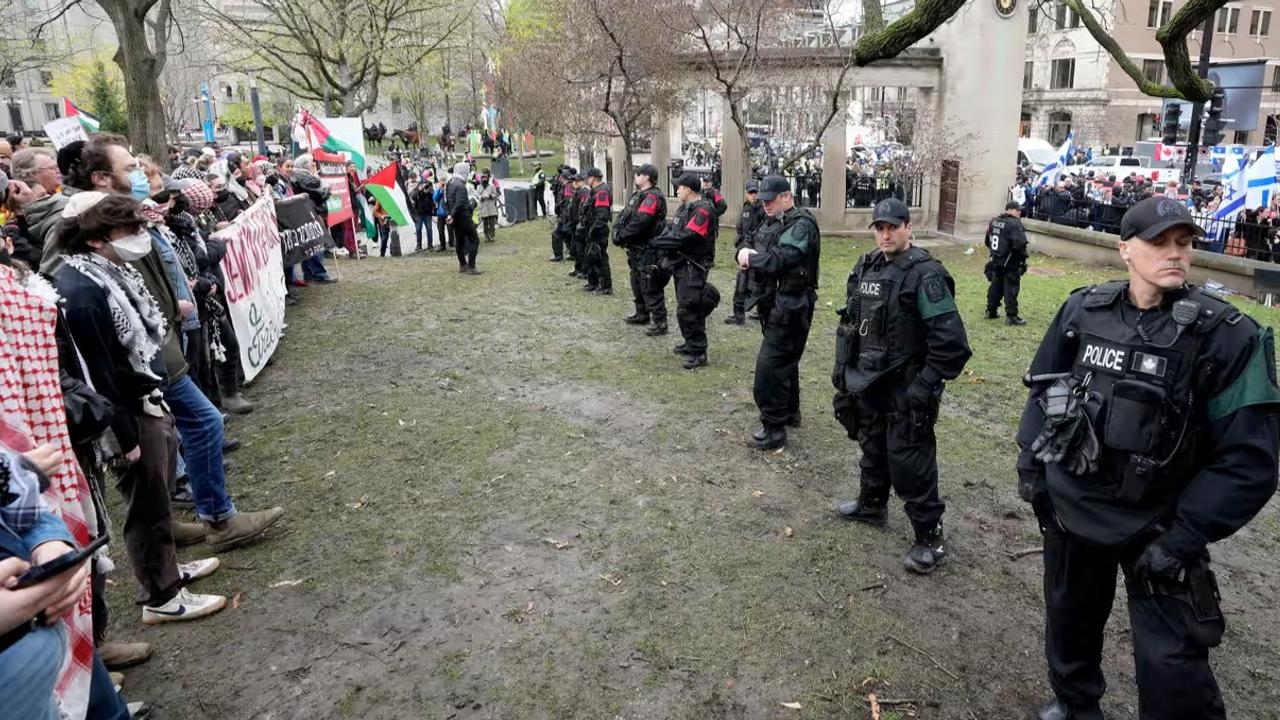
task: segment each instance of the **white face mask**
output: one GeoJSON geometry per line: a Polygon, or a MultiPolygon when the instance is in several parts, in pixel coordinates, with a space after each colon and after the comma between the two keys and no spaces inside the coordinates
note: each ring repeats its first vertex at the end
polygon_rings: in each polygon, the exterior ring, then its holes
{"type": "Polygon", "coordinates": [[[130,262],[138,260],[146,256],[152,249],[151,237],[148,231],[141,228],[137,233],[109,242],[122,262],[130,262]]]}

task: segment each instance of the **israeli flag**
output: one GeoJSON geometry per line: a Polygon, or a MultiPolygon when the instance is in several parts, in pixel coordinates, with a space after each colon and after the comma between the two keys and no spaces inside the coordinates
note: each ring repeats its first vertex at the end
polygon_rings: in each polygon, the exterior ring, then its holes
{"type": "Polygon", "coordinates": [[[1224,160],[1222,178],[1224,193],[1222,200],[1214,215],[1215,220],[1232,218],[1245,207],[1247,192],[1247,178],[1241,156],[1236,154],[1228,154],[1224,160]]]}
{"type": "Polygon", "coordinates": [[[1276,190],[1276,173],[1275,150],[1274,146],[1267,146],[1246,170],[1247,180],[1247,190],[1245,202],[1245,206],[1249,208],[1266,207],[1276,190]]]}
{"type": "Polygon", "coordinates": [[[1047,164],[1035,181],[1035,186],[1052,186],[1063,173],[1073,151],[1073,133],[1069,132],[1062,146],[1060,147],[1056,161],[1047,164]]]}

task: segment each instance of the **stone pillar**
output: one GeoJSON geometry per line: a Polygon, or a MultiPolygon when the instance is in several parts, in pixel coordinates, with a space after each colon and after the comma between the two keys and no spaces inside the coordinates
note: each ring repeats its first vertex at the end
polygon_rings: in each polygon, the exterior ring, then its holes
{"type": "Polygon", "coordinates": [[[991,217],[1000,213],[1015,175],[1015,162],[1022,99],[1021,74],[1015,70],[1025,62],[1027,11],[1023,9],[1006,18],[998,15],[994,1],[971,4],[934,35],[943,55],[941,115],[957,135],[976,134],[975,147],[955,148],[960,164],[960,183],[956,213],[956,234],[969,236],[980,235],[991,217]]]}
{"type": "MultiPolygon", "coordinates": [[[[747,171],[747,159],[742,150],[742,141],[737,127],[732,121],[727,98],[722,98],[721,148],[722,174],[721,191],[729,205],[733,207],[742,202],[745,194],[745,186],[747,171]]],[[[737,218],[731,213],[727,213],[721,219],[721,224],[725,225],[735,222],[737,218]]]]}
{"type": "Polygon", "coordinates": [[[564,161],[566,165],[584,170],[581,165],[580,162],[577,138],[573,136],[565,136],[563,140],[564,154],[564,161]]]}
{"type": "Polygon", "coordinates": [[[668,131],[670,118],[659,114],[654,117],[652,126],[653,128],[651,145],[650,162],[657,168],[659,175],[658,186],[666,195],[671,192],[668,169],[672,156],[671,137],[668,131]]]}
{"type": "Polygon", "coordinates": [[[829,228],[843,227],[845,206],[845,159],[848,153],[847,132],[847,96],[841,99],[841,111],[833,118],[822,137],[822,183],[818,216],[820,224],[829,228]]]}
{"type": "MultiPolygon", "coordinates": [[[[602,143],[598,141],[593,141],[592,148],[592,162],[591,167],[599,168],[603,172],[607,172],[607,158],[605,149],[602,143]]],[[[589,168],[580,168],[584,172],[589,168]]]]}
{"type": "MultiPolygon", "coordinates": [[[[667,122],[665,130],[669,140],[669,147],[673,158],[683,158],[683,121],[681,115],[673,115],[667,118],[667,122]]],[[[665,167],[659,169],[665,172],[665,167]]]]}
{"type": "Polygon", "coordinates": [[[625,203],[633,185],[633,179],[627,171],[628,159],[623,139],[619,136],[611,138],[610,161],[610,168],[606,171],[606,175],[609,180],[613,193],[614,206],[618,206],[625,203]]]}

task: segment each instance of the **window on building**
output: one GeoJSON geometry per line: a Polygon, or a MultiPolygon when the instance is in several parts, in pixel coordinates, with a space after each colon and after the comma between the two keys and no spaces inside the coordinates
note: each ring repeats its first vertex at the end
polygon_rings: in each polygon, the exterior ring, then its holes
{"type": "Polygon", "coordinates": [[[52,121],[60,118],[60,106],[56,103],[44,103],[45,121],[52,121]]]}
{"type": "Polygon", "coordinates": [[[1034,71],[1034,62],[1030,61],[1026,61],[1024,64],[1024,70],[1023,89],[1028,90],[1032,88],[1033,75],[1034,71]]]}
{"type": "Polygon", "coordinates": [[[1063,3],[1060,2],[1055,5],[1055,15],[1056,27],[1059,29],[1066,28],[1068,7],[1063,3]]]}
{"type": "Polygon", "coordinates": [[[1280,66],[1274,67],[1271,85],[1271,90],[1274,92],[1280,92],[1280,66]]]}
{"type": "Polygon", "coordinates": [[[1269,27],[1271,11],[1267,10],[1253,9],[1250,21],[1249,35],[1259,37],[1265,37],[1269,35],[1269,27]]]}
{"type": "Polygon", "coordinates": [[[1081,20],[1079,15],[1073,9],[1069,8],[1068,11],[1068,26],[1071,28],[1079,28],[1081,25],[1081,20]]]}
{"type": "Polygon", "coordinates": [[[1147,59],[1142,61],[1142,68],[1144,76],[1148,79],[1156,83],[1163,83],[1164,71],[1164,61],[1147,59]]]}
{"type": "Polygon", "coordinates": [[[1218,11],[1216,32],[1224,34],[1236,34],[1238,30],[1240,8],[1236,8],[1223,8],[1218,11]]]}
{"type": "Polygon", "coordinates": [[[1141,141],[1160,134],[1160,115],[1153,113],[1144,113],[1137,116],[1137,126],[1135,140],[1141,141]]]}
{"type": "Polygon", "coordinates": [[[1075,62],[1073,57],[1068,59],[1057,59],[1052,61],[1051,72],[1051,89],[1069,89],[1074,87],[1074,72],[1075,62]]]}
{"type": "Polygon", "coordinates": [[[1049,142],[1056,146],[1064,142],[1071,129],[1072,118],[1071,113],[1060,111],[1049,113],[1049,142]]]}
{"type": "Polygon", "coordinates": [[[1038,4],[1033,3],[1030,9],[1029,15],[1028,34],[1036,34],[1038,27],[1038,17],[1040,13],[1038,4]]]}
{"type": "Polygon", "coordinates": [[[1157,28],[1162,27],[1168,23],[1171,16],[1172,16],[1173,4],[1172,0],[1150,0],[1148,16],[1148,28],[1157,28]]]}
{"type": "Polygon", "coordinates": [[[393,96],[391,99],[391,111],[393,114],[397,114],[401,112],[401,98],[393,96]]]}
{"type": "Polygon", "coordinates": [[[1234,136],[1233,141],[1234,144],[1245,145],[1249,144],[1250,131],[1238,130],[1233,132],[1234,136]]]}
{"type": "Polygon", "coordinates": [[[40,83],[41,87],[46,88],[50,87],[52,85],[53,75],[50,71],[41,70],[39,73],[40,83]]]}

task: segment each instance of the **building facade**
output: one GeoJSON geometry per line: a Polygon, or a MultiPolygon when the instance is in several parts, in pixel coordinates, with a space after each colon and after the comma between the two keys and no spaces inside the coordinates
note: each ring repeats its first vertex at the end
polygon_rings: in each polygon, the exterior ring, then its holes
{"type": "MultiPolygon", "coordinates": [[[[1028,29],[1023,75],[1023,95],[1020,134],[1059,144],[1070,130],[1078,145],[1125,147],[1160,134],[1161,99],[1141,94],[1131,79],[1089,33],[1072,10],[1062,3],[1040,4],[1032,1],[1026,15],[1028,29]]],[[[1211,46],[1211,62],[1254,60],[1267,62],[1256,128],[1227,133],[1226,142],[1248,144],[1274,142],[1280,115],[1280,25],[1280,0],[1248,0],[1230,3],[1217,13],[1211,46]]],[[[1155,34],[1187,0],[1111,0],[1109,5],[1098,4],[1095,12],[1108,23],[1111,35],[1150,79],[1168,83],[1161,47],[1155,39],[1155,34]]],[[[1195,31],[1188,40],[1192,58],[1199,58],[1201,32],[1195,31]]]]}

